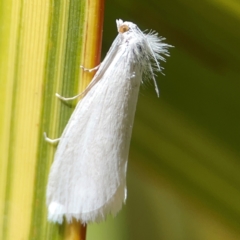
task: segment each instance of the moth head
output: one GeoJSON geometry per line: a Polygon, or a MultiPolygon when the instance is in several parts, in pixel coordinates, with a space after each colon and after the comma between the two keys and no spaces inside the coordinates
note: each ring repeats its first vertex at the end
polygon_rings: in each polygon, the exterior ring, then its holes
{"type": "Polygon", "coordinates": [[[124,22],[120,19],[118,20],[116,20],[118,32],[122,34],[126,32],[128,32],[134,29],[136,29],[137,26],[131,22],[124,22]]]}
{"type": "Polygon", "coordinates": [[[123,25],[125,24],[121,25],[118,29],[119,34],[120,33],[123,33],[129,31],[129,26],[127,25],[123,25]]]}

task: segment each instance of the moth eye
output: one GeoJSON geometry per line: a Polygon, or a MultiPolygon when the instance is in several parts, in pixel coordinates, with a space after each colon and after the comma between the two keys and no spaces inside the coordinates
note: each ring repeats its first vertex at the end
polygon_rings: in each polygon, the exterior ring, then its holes
{"type": "Polygon", "coordinates": [[[141,45],[137,45],[138,50],[141,52],[142,52],[142,48],[141,45]]]}
{"type": "Polygon", "coordinates": [[[123,26],[119,27],[118,31],[120,32],[118,33],[123,33],[128,31],[130,29],[129,26],[125,25],[121,25],[123,26]]]}

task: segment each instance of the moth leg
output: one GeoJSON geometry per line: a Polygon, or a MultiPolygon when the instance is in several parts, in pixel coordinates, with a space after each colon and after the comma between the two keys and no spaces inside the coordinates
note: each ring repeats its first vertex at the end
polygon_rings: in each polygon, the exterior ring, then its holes
{"type": "MultiPolygon", "coordinates": [[[[70,97],[68,98],[64,97],[57,93],[55,94],[57,98],[58,97],[60,100],[67,101],[74,100],[81,96],[85,96],[84,95],[86,92],[85,91],[81,93],[76,95],[77,96],[70,97]]],[[[98,69],[100,65],[97,66],[91,69],[84,68],[81,64],[80,68],[81,68],[85,71],[91,72],[98,69]]]]}
{"type": "Polygon", "coordinates": [[[46,132],[43,133],[44,135],[45,142],[46,141],[49,143],[54,144],[59,142],[61,138],[53,139],[48,138],[46,132]]]}
{"type": "Polygon", "coordinates": [[[60,95],[61,94],[56,93],[55,96],[59,98],[61,100],[65,101],[74,100],[81,96],[83,93],[78,94],[75,96],[67,98],[60,95]]]}
{"type": "Polygon", "coordinates": [[[81,65],[80,68],[81,68],[85,71],[91,72],[97,70],[99,68],[100,64],[99,65],[95,67],[90,69],[86,68],[85,67],[81,65]]]}

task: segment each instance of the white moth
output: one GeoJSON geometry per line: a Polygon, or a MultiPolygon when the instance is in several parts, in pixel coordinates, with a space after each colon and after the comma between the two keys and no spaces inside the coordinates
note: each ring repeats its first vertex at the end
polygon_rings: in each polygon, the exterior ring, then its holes
{"type": "Polygon", "coordinates": [[[126,174],[130,140],[140,85],[143,75],[153,79],[157,94],[159,94],[153,71],[162,71],[158,61],[165,60],[160,54],[168,56],[168,44],[160,42],[165,38],[159,38],[156,32],[144,33],[133,23],[117,20],[117,28],[119,33],[106,56],[88,87],[83,94],[83,98],[78,104],[62,134],[50,172],[47,188],[47,195],[48,217],[49,221],[62,223],[65,216],[67,222],[71,222],[73,218],[84,223],[103,221],[109,213],[115,215],[121,208],[126,198],[126,174]]]}

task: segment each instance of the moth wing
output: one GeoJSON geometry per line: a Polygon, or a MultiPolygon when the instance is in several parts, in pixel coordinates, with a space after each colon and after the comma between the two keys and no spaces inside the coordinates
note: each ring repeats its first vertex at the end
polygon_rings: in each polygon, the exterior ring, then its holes
{"type": "Polygon", "coordinates": [[[115,59],[112,63],[112,69],[117,69],[110,72],[106,71],[101,77],[100,81],[93,79],[96,83],[91,88],[85,97],[79,102],[68,123],[62,135],[55,155],[54,162],[51,168],[47,190],[47,203],[49,211],[49,220],[61,223],[64,214],[69,222],[73,217],[84,222],[98,221],[103,220],[107,213],[115,214],[120,210],[125,197],[126,169],[130,142],[133,122],[141,79],[138,75],[131,76],[133,71],[124,60],[124,59],[115,59]],[[127,69],[124,73],[120,70],[123,68],[127,69]],[[116,64],[119,68],[113,68],[116,64]]]}

